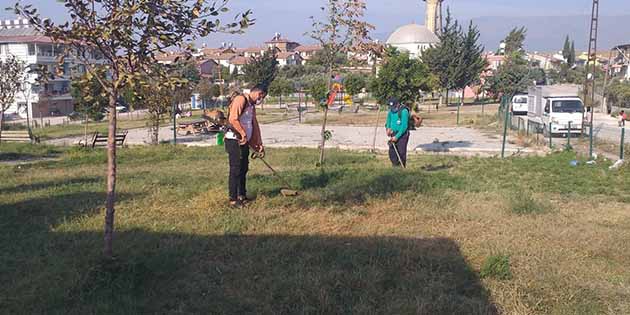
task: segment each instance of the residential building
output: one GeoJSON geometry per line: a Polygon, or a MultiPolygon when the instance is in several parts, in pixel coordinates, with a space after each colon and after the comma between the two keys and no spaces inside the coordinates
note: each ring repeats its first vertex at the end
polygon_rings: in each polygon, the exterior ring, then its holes
{"type": "MultiPolygon", "coordinates": [[[[44,36],[25,20],[14,20],[0,21],[0,59],[5,60],[11,54],[26,64],[25,74],[27,81],[22,91],[16,95],[16,100],[5,113],[9,115],[17,115],[21,117],[26,117],[27,113],[32,117],[37,118],[58,115],[67,115],[74,110],[73,100],[70,94],[71,76],[85,73],[85,67],[70,56],[66,57],[59,73],[58,68],[58,57],[67,52],[63,45],[54,43],[51,38],[44,36]],[[29,71],[46,67],[51,74],[49,79],[40,86],[37,74],[29,71]]],[[[95,62],[103,59],[95,52],[90,58],[95,62]]]]}
{"type": "Polygon", "coordinates": [[[613,51],[617,54],[612,61],[612,67],[614,75],[622,77],[626,80],[630,80],[630,44],[626,44],[624,45],[620,45],[613,48],[613,51]]]}
{"type": "Polygon", "coordinates": [[[297,52],[281,52],[277,54],[277,56],[278,66],[283,67],[283,66],[292,65],[302,65],[303,63],[303,59],[299,53],[297,52]]]}
{"type": "Polygon", "coordinates": [[[269,48],[275,48],[279,49],[280,52],[291,52],[295,51],[296,48],[300,46],[300,44],[284,38],[283,39],[280,33],[275,33],[274,37],[270,41],[264,42],[268,49],[269,48]]]}
{"type": "Polygon", "coordinates": [[[324,49],[323,48],[323,47],[319,45],[300,45],[294,50],[299,53],[303,60],[306,62],[310,61],[316,53],[324,49]]]}

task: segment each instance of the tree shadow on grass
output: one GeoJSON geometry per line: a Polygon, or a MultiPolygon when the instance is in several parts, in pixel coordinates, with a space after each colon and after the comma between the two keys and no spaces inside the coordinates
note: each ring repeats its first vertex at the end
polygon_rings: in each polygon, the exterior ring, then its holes
{"type": "Polygon", "coordinates": [[[103,181],[103,179],[99,177],[84,177],[72,178],[61,180],[56,180],[44,182],[39,182],[14,186],[6,188],[0,188],[0,194],[15,193],[28,193],[39,190],[44,190],[61,186],[76,185],[90,184],[99,183],[103,181]]]}
{"type": "MultiPolygon", "coordinates": [[[[210,236],[154,233],[142,230],[117,232],[115,245],[119,258],[112,262],[103,262],[93,245],[102,239],[101,233],[53,233],[49,242],[64,245],[60,250],[46,253],[43,259],[75,262],[63,268],[49,268],[19,271],[32,273],[33,280],[13,288],[2,288],[9,296],[3,304],[4,310],[17,312],[102,313],[130,314],[134,313],[263,314],[498,314],[497,309],[476,274],[466,262],[455,241],[444,238],[425,238],[302,236],[279,235],[269,236],[210,236]]],[[[2,286],[10,285],[16,281],[4,281],[2,286]]]]}

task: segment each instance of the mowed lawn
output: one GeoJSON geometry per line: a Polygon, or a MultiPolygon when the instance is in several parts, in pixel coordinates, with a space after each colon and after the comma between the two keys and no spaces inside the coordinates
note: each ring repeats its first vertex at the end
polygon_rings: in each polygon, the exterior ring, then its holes
{"type": "Polygon", "coordinates": [[[251,161],[250,193],[258,199],[249,207],[237,210],[226,207],[226,154],[219,148],[173,148],[169,146],[121,149],[120,155],[114,262],[101,260],[104,218],[105,152],[1,144],[0,153],[0,313],[13,314],[468,314],[630,314],[630,168],[608,171],[609,162],[571,167],[572,153],[504,160],[429,156],[412,157],[408,170],[392,170],[383,156],[330,150],[325,170],[316,169],[317,151],[301,149],[269,150],[267,159],[302,195],[290,199],[278,195],[282,185],[259,161],[251,161]],[[9,165],[5,161],[51,155],[57,159],[26,165],[9,165]]]}

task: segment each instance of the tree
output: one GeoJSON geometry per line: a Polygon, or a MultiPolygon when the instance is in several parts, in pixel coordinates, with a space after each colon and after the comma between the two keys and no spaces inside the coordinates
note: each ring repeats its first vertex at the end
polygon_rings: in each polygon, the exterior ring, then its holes
{"type": "Polygon", "coordinates": [[[507,56],[517,51],[523,51],[525,38],[526,38],[527,30],[523,25],[521,28],[516,28],[512,29],[503,42],[506,44],[505,53],[507,56]]]}
{"type": "MultiPolygon", "coordinates": [[[[363,20],[366,7],[365,0],[326,0],[326,4],[321,9],[325,18],[319,21],[312,17],[312,31],[306,34],[319,43],[322,48],[321,55],[322,64],[326,70],[328,83],[327,84],[328,91],[332,91],[332,81],[333,73],[337,65],[336,61],[338,54],[342,54],[347,55],[348,52],[366,52],[370,38],[369,33],[375,27],[363,20]]],[[[324,162],[324,156],[325,142],[327,137],[326,126],[328,110],[328,106],[324,106],[324,118],[322,122],[319,164],[321,167],[324,162]]]]}
{"type": "Polygon", "coordinates": [[[308,82],[307,87],[310,94],[313,98],[316,103],[324,103],[328,93],[328,82],[323,77],[318,77],[308,82]]]}
{"type": "Polygon", "coordinates": [[[269,93],[271,96],[280,97],[280,107],[282,104],[282,96],[287,95],[288,95],[295,92],[295,88],[292,82],[286,79],[280,78],[276,78],[271,84],[269,88],[269,93]]]}
{"type": "MultiPolygon", "coordinates": [[[[178,46],[191,55],[193,46],[183,43],[219,31],[240,32],[250,24],[250,10],[238,16],[235,21],[224,26],[215,17],[227,11],[228,0],[220,0],[209,5],[205,0],[189,1],[156,0],[152,1],[103,0],[86,1],[82,0],[64,0],[64,5],[69,14],[69,21],[59,25],[48,19],[43,19],[31,5],[15,4],[14,12],[28,19],[41,33],[66,46],[66,50],[59,61],[61,65],[64,55],[70,55],[85,65],[89,76],[96,77],[108,95],[108,107],[107,188],[104,247],[103,253],[105,257],[112,258],[113,254],[112,244],[116,195],[116,147],[115,138],[117,126],[116,104],[121,91],[127,86],[135,84],[151,66],[157,63],[155,56],[164,53],[166,48],[178,46]],[[108,67],[109,72],[106,80],[100,79],[95,73],[94,54],[102,56],[108,67]]],[[[178,80],[172,80],[173,85],[178,80]]]]}
{"type": "Polygon", "coordinates": [[[422,59],[428,66],[431,72],[437,77],[440,88],[445,91],[446,97],[446,104],[448,107],[448,91],[457,87],[456,81],[462,45],[462,34],[461,29],[457,21],[453,21],[450,11],[447,8],[447,14],[443,30],[439,36],[440,43],[426,50],[423,54],[422,59]]]}
{"type": "Polygon", "coordinates": [[[568,62],[571,66],[575,65],[576,61],[576,57],[575,44],[573,40],[571,43],[569,57],[568,62]]]}
{"type": "MultiPolygon", "coordinates": [[[[525,57],[523,49],[513,49],[506,55],[506,59],[504,63],[500,65],[495,74],[489,81],[489,86],[488,90],[495,95],[503,95],[510,96],[520,92],[524,92],[529,85],[533,83],[536,74],[532,71],[525,57]]],[[[518,38],[518,41],[513,40],[512,47],[523,47],[525,37],[519,34],[526,35],[526,29],[522,28],[513,30],[508,37],[518,38]],[[513,33],[518,33],[520,36],[514,36],[513,33]]]]}
{"type": "Polygon", "coordinates": [[[367,80],[365,76],[361,74],[350,74],[345,78],[344,82],[344,86],[345,90],[349,95],[353,96],[357,95],[362,92],[363,89],[367,87],[367,80]]]}
{"type": "Polygon", "coordinates": [[[387,55],[385,63],[383,64],[378,76],[372,82],[371,90],[374,95],[380,104],[386,104],[389,98],[394,97],[403,103],[414,103],[420,100],[422,95],[422,91],[429,91],[433,88],[436,79],[431,74],[426,64],[417,59],[410,58],[409,54],[405,52],[401,53],[395,50],[390,50],[387,55]]]}
{"type": "MultiPolygon", "coordinates": [[[[159,130],[162,119],[168,114],[172,114],[173,103],[176,97],[172,88],[160,82],[161,75],[156,75],[152,72],[148,72],[143,79],[134,86],[135,94],[134,102],[140,108],[146,108],[149,120],[147,123],[148,131],[153,145],[159,144],[159,130]]],[[[156,72],[160,72],[159,66],[152,67],[156,72]]]]}
{"type": "Polygon", "coordinates": [[[11,54],[4,60],[0,60],[0,143],[1,140],[4,118],[5,111],[14,103],[16,94],[22,90],[22,87],[26,79],[25,76],[25,67],[24,63],[11,54]]]}
{"type": "Polygon", "coordinates": [[[243,68],[244,75],[247,81],[251,86],[262,85],[266,88],[269,88],[278,73],[278,65],[277,56],[274,50],[268,49],[262,56],[256,57],[251,57],[250,60],[243,68]]]}
{"type": "Polygon", "coordinates": [[[204,105],[204,111],[210,102],[214,96],[214,92],[213,88],[217,85],[212,84],[209,80],[205,79],[203,79],[197,84],[196,89],[200,96],[201,100],[204,105]]]}
{"type": "MultiPolygon", "coordinates": [[[[76,111],[83,114],[86,118],[86,123],[88,118],[94,121],[101,121],[104,117],[104,113],[107,107],[109,100],[106,92],[95,76],[89,76],[86,74],[74,79],[71,84],[70,94],[71,94],[75,103],[74,106],[76,111]]],[[[106,68],[99,68],[95,70],[95,74],[99,76],[102,81],[106,79],[106,68]]]]}
{"type": "Polygon", "coordinates": [[[483,56],[483,52],[484,48],[478,43],[480,34],[476,26],[473,26],[471,21],[465,35],[462,35],[461,42],[461,49],[459,49],[458,63],[455,69],[454,76],[454,86],[462,91],[459,104],[457,120],[459,125],[459,107],[464,106],[464,96],[465,88],[477,81],[479,81],[481,73],[488,65],[487,61],[483,56]]]}
{"type": "Polygon", "coordinates": [[[568,64],[569,62],[571,53],[570,40],[568,34],[565,39],[564,46],[563,45],[562,55],[564,59],[568,64]]]}

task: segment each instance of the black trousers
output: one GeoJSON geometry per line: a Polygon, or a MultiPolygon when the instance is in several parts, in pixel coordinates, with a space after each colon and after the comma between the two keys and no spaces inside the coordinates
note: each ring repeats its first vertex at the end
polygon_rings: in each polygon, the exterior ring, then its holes
{"type": "Polygon", "coordinates": [[[224,141],[226,152],[227,150],[229,161],[229,177],[228,181],[229,197],[231,201],[236,201],[239,196],[246,197],[246,176],[248,171],[249,161],[249,147],[246,145],[241,146],[237,140],[227,139],[224,141]]]}
{"type": "Polygon", "coordinates": [[[410,134],[411,133],[407,132],[394,144],[390,142],[389,145],[389,157],[394,167],[400,167],[402,163],[406,168],[407,162],[407,148],[410,134]],[[394,148],[398,149],[398,153],[400,156],[400,162],[397,153],[394,148]]]}

